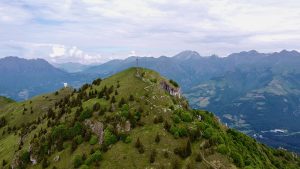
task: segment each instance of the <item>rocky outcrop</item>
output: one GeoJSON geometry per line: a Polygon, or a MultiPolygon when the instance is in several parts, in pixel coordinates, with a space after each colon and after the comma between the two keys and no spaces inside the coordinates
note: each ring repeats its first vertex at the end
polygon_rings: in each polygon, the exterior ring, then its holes
{"type": "Polygon", "coordinates": [[[131,129],[131,125],[130,121],[126,120],[128,121],[121,123],[117,124],[116,129],[117,127],[117,132],[120,133],[128,133],[131,129]]]}
{"type": "Polygon", "coordinates": [[[92,132],[98,136],[99,144],[102,144],[103,142],[103,129],[104,131],[103,127],[104,129],[103,123],[102,123],[98,121],[94,121],[87,119],[89,120],[85,120],[85,125],[89,127],[92,131],[92,132]]]}
{"type": "Polygon", "coordinates": [[[171,95],[179,97],[181,97],[181,93],[180,88],[175,88],[168,84],[168,83],[164,81],[160,83],[161,87],[171,95]]]}

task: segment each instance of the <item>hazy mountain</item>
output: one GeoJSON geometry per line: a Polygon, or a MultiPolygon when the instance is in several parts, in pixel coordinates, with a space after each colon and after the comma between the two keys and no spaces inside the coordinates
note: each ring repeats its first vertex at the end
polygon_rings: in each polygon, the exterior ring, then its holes
{"type": "Polygon", "coordinates": [[[92,79],[88,77],[78,74],[74,74],[68,73],[53,66],[46,61],[42,59],[24,59],[16,57],[6,57],[1,59],[0,60],[0,75],[1,79],[0,84],[0,95],[9,97],[18,100],[26,99],[38,94],[53,91],[63,87],[63,83],[68,83],[73,86],[77,86],[92,79]]]}
{"type": "Polygon", "coordinates": [[[54,66],[65,71],[70,73],[74,73],[83,71],[88,68],[90,67],[90,65],[86,65],[78,63],[70,62],[66,62],[68,63],[60,63],[54,64],[54,66]]]}
{"type": "MultiPolygon", "coordinates": [[[[193,51],[185,51],[178,54],[173,57],[167,57],[163,56],[158,58],[138,57],[139,65],[156,70],[166,77],[176,80],[182,87],[182,89],[193,107],[204,108],[214,112],[229,125],[244,131],[250,135],[255,136],[267,143],[276,147],[280,145],[284,147],[299,151],[300,135],[299,116],[300,106],[299,93],[300,89],[299,85],[300,79],[300,54],[296,51],[288,51],[284,50],[280,52],[270,53],[260,53],[253,50],[246,52],[235,53],[226,57],[208,56],[204,57],[193,51]]],[[[98,73],[102,76],[107,76],[131,66],[135,66],[137,57],[131,57],[124,60],[114,60],[98,66],[95,66],[84,71],[90,73],[98,73]]]]}
{"type": "Polygon", "coordinates": [[[130,57],[124,60],[113,60],[103,64],[86,69],[84,73],[98,74],[102,76],[108,76],[115,73],[125,69],[129,67],[136,66],[136,59],[138,59],[138,65],[144,67],[148,68],[153,69],[159,72],[163,75],[169,78],[175,79],[181,84],[183,88],[188,88],[193,85],[197,83],[208,79],[216,74],[221,74],[223,65],[220,63],[219,58],[214,56],[210,57],[204,57],[200,56],[197,52],[193,51],[184,51],[173,57],[162,56],[158,58],[150,57],[130,57]]]}
{"type": "Polygon", "coordinates": [[[0,143],[1,147],[0,154],[1,167],[5,169],[12,168],[31,168],[35,169],[46,168],[52,169],[85,168],[117,169],[148,168],[184,168],[203,169],[214,168],[235,169],[239,168],[252,169],[295,169],[300,167],[300,158],[294,153],[279,149],[273,149],[262,144],[250,137],[235,130],[226,127],[211,113],[207,111],[191,109],[188,105],[186,100],[171,92],[177,89],[177,85],[152,70],[131,68],[107,78],[94,80],[92,84],[86,84],[76,91],[69,88],[65,88],[53,93],[38,96],[23,102],[10,103],[0,109],[0,143]]]}

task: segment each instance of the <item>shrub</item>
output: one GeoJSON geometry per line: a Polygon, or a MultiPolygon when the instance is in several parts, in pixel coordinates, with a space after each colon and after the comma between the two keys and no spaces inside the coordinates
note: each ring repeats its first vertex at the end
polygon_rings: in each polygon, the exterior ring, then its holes
{"type": "Polygon", "coordinates": [[[192,115],[188,112],[183,112],[181,115],[181,120],[185,122],[191,122],[193,120],[192,115]]]}
{"type": "Polygon", "coordinates": [[[228,149],[225,144],[220,144],[219,146],[218,144],[217,150],[219,153],[224,154],[224,155],[228,153],[229,150],[228,149]]]}
{"type": "Polygon", "coordinates": [[[135,113],[134,117],[136,121],[139,121],[141,118],[141,111],[139,111],[135,113]]]}
{"type": "Polygon", "coordinates": [[[76,121],[75,125],[67,130],[67,134],[68,138],[72,138],[76,136],[77,135],[81,135],[83,132],[83,127],[81,123],[77,122],[76,121]]]}
{"type": "Polygon", "coordinates": [[[73,161],[74,167],[74,168],[78,168],[81,164],[82,166],[83,161],[82,157],[80,155],[76,155],[73,161]]]}
{"type": "Polygon", "coordinates": [[[191,147],[191,143],[189,139],[184,147],[176,148],[174,149],[174,153],[178,155],[182,158],[185,158],[191,155],[192,151],[191,147]]]}
{"type": "Polygon", "coordinates": [[[99,78],[95,79],[92,83],[94,85],[100,85],[100,84],[102,80],[101,78],[99,78]]]}
{"type": "Polygon", "coordinates": [[[244,162],[242,157],[239,153],[235,152],[232,152],[231,155],[231,157],[236,165],[239,167],[243,167],[244,166],[244,162]]]}
{"type": "Polygon", "coordinates": [[[0,128],[5,126],[7,124],[7,120],[3,117],[1,117],[0,120],[0,128]]]}
{"type": "Polygon", "coordinates": [[[129,117],[129,111],[127,110],[122,110],[121,112],[121,116],[126,118],[127,120],[129,117]]]}
{"type": "Polygon", "coordinates": [[[89,110],[87,109],[81,113],[79,119],[81,121],[82,121],[88,118],[92,117],[92,112],[89,110]]]}
{"type": "Polygon", "coordinates": [[[179,123],[181,119],[180,118],[177,114],[174,114],[172,117],[172,118],[175,123],[179,123]]]}
{"type": "Polygon", "coordinates": [[[224,142],[223,138],[219,135],[221,134],[217,134],[215,133],[211,136],[210,140],[209,140],[212,145],[214,145],[223,144],[224,142]]]}
{"type": "Polygon", "coordinates": [[[153,83],[157,83],[157,79],[155,78],[149,80],[153,83]]]}
{"type": "Polygon", "coordinates": [[[186,127],[184,126],[182,126],[172,125],[170,129],[170,132],[176,137],[181,137],[188,136],[188,131],[186,127]]]}
{"type": "Polygon", "coordinates": [[[83,139],[81,135],[77,135],[77,136],[74,138],[76,142],[79,146],[83,141],[83,139]]]}
{"type": "Polygon", "coordinates": [[[208,139],[211,138],[214,132],[215,131],[211,128],[206,128],[204,131],[204,135],[203,133],[204,138],[208,139]]]}
{"type": "Polygon", "coordinates": [[[132,139],[130,136],[127,136],[125,140],[124,139],[124,143],[131,143],[132,139]]]}
{"type": "Polygon", "coordinates": [[[78,169],[89,169],[89,166],[84,164],[85,165],[80,166],[80,168],[78,169]]]}
{"type": "Polygon", "coordinates": [[[107,147],[108,146],[117,142],[117,138],[107,127],[104,131],[104,143],[107,147]]]}
{"type": "Polygon", "coordinates": [[[100,110],[100,104],[99,103],[95,103],[93,106],[93,111],[97,111],[100,110]]]}
{"type": "Polygon", "coordinates": [[[85,164],[89,165],[93,163],[94,162],[100,161],[102,159],[102,155],[100,151],[98,150],[86,159],[85,164]]]}
{"type": "Polygon", "coordinates": [[[53,140],[62,140],[67,138],[67,129],[65,125],[57,125],[59,126],[55,126],[52,131],[52,135],[51,133],[53,140]]]}
{"type": "Polygon", "coordinates": [[[89,141],[89,144],[94,145],[98,142],[98,140],[97,136],[93,135],[92,135],[89,141]]]}
{"type": "Polygon", "coordinates": [[[24,164],[28,164],[30,161],[30,153],[28,151],[24,151],[26,152],[23,152],[21,156],[21,160],[24,164]]]}
{"type": "Polygon", "coordinates": [[[178,87],[179,87],[178,83],[171,79],[169,81],[173,86],[178,87]]]}

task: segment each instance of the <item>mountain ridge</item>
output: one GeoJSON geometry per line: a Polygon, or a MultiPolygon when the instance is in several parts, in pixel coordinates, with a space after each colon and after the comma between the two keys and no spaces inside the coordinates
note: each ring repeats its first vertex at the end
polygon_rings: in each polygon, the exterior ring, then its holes
{"type": "Polygon", "coordinates": [[[8,107],[0,109],[0,115],[6,122],[4,126],[0,127],[0,133],[4,133],[0,139],[0,144],[4,145],[4,149],[0,149],[0,158],[3,163],[4,169],[11,167],[32,168],[122,168],[183,168],[244,168],[248,169],[255,168],[297,168],[300,164],[300,160],[297,155],[283,150],[271,149],[247,136],[220,124],[219,120],[211,113],[203,110],[194,110],[190,109],[186,100],[172,94],[171,90],[175,90],[177,85],[173,82],[148,69],[138,68],[131,68],[104,79],[95,79],[92,84],[86,84],[77,90],[69,88],[64,88],[54,93],[39,96],[27,101],[14,103],[8,107]]]}

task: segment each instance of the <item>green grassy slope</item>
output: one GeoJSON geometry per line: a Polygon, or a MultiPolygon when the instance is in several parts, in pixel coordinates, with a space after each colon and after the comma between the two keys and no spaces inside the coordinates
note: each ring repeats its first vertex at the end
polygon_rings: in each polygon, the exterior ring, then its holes
{"type": "Polygon", "coordinates": [[[294,154],[281,150],[270,149],[251,138],[234,130],[226,128],[210,112],[190,109],[186,100],[169,94],[162,86],[162,82],[166,83],[172,90],[177,88],[169,81],[153,71],[146,69],[140,69],[137,77],[136,68],[131,68],[103,80],[97,79],[91,84],[87,84],[75,92],[68,88],[60,90],[56,93],[40,96],[24,102],[10,104],[1,110],[0,117],[5,118],[6,122],[0,129],[0,159],[1,167],[6,168],[12,166],[22,168],[105,168],[109,169],[116,168],[222,168],[271,168],[299,168],[299,158],[294,154]],[[34,166],[30,160],[38,160],[34,166]]]}
{"type": "Polygon", "coordinates": [[[1,96],[0,97],[0,108],[10,103],[13,103],[15,101],[8,98],[1,96]]]}

